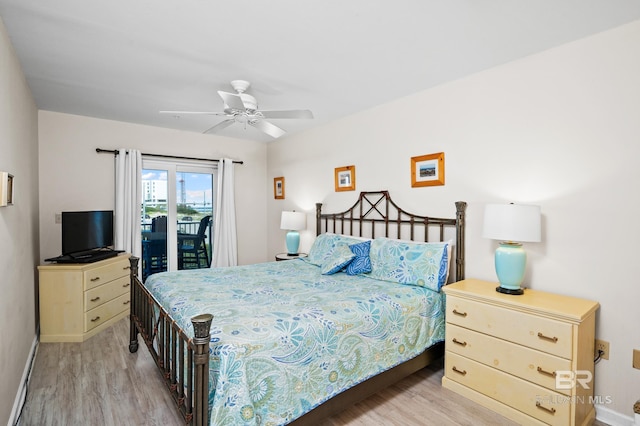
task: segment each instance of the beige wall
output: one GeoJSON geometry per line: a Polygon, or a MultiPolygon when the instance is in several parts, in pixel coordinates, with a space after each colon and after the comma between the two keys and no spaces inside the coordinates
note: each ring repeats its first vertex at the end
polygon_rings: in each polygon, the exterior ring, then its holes
{"type": "Polygon", "coordinates": [[[236,198],[238,241],[238,261],[242,264],[261,262],[266,259],[266,195],[265,191],[266,161],[266,146],[262,143],[126,123],[44,111],[39,111],[40,148],[40,201],[41,259],[59,255],[61,250],[60,239],[61,227],[55,223],[55,213],[72,210],[114,209],[114,160],[111,154],[96,154],[95,149],[137,148],[144,152],[161,154],[210,158],[226,157],[244,161],[244,165],[235,165],[236,198]]]}
{"type": "Polygon", "coordinates": [[[632,348],[640,348],[640,286],[636,277],[636,245],[640,232],[640,166],[640,20],[628,25],[517,61],[351,116],[309,132],[268,144],[268,216],[270,256],[284,250],[284,231],[279,229],[280,211],[295,209],[309,212],[309,230],[303,233],[301,251],[307,251],[312,240],[314,202],[325,202],[330,212],[346,208],[354,202],[356,193],[334,193],[334,167],[356,165],[357,191],[387,189],[399,204],[414,213],[454,216],[454,200],[468,201],[467,256],[467,276],[494,281],[493,252],[497,243],[481,237],[484,204],[498,201],[541,204],[543,216],[543,242],[524,245],[529,255],[527,285],[533,288],[591,299],[602,303],[597,319],[597,336],[611,343],[610,359],[596,365],[595,394],[611,398],[599,413],[611,410],[631,417],[633,403],[640,398],[640,371],[631,368],[632,348]],[[446,186],[410,188],[410,157],[445,151],[446,186]],[[285,176],[286,200],[273,200],[272,183],[275,176],[285,176]]]}
{"type": "Polygon", "coordinates": [[[36,266],[38,262],[38,220],[37,109],[6,31],[4,24],[0,19],[0,171],[7,171],[14,175],[14,206],[0,207],[0,312],[0,370],[3,384],[0,388],[0,424],[7,424],[19,389],[23,373],[29,361],[29,353],[36,337],[34,292],[36,266]]]}

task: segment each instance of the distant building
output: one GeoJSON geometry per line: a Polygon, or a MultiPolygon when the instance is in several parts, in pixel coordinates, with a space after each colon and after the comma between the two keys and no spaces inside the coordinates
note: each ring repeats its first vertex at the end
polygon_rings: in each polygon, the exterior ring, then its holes
{"type": "Polygon", "coordinates": [[[157,207],[158,205],[165,206],[167,205],[167,184],[166,180],[143,180],[142,183],[143,203],[147,206],[157,207]]]}

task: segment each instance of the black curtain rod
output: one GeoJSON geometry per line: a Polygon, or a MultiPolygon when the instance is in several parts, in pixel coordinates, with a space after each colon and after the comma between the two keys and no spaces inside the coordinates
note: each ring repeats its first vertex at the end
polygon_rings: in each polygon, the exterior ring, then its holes
{"type": "MultiPolygon", "coordinates": [[[[146,156],[150,156],[154,157],[174,159],[189,160],[208,161],[212,161],[219,162],[219,159],[210,159],[193,157],[189,157],[168,155],[157,154],[145,153],[141,153],[141,155],[146,156]]],[[[119,151],[113,150],[108,150],[99,148],[95,148],[97,153],[109,153],[117,156],[119,151]]],[[[233,160],[233,164],[243,164],[243,161],[233,160]]]]}

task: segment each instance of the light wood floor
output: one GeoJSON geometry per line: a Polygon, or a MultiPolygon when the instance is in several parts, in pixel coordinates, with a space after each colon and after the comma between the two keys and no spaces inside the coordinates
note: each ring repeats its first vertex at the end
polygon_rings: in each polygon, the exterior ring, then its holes
{"type": "MultiPolygon", "coordinates": [[[[113,326],[83,343],[41,343],[38,349],[26,401],[19,424],[23,426],[72,425],[157,425],[170,426],[183,424],[171,398],[165,390],[158,370],[143,344],[135,354],[128,351],[128,319],[123,319],[113,326]]],[[[443,373],[442,363],[438,362],[354,406],[348,410],[323,422],[320,426],[395,425],[399,426],[446,425],[513,425],[516,424],[442,387],[440,383],[443,373]]]]}

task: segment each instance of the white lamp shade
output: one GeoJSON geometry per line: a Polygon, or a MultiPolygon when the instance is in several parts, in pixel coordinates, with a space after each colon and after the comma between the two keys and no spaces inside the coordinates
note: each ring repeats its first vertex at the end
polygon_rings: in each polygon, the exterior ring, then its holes
{"type": "Polygon", "coordinates": [[[286,230],[297,230],[295,231],[306,229],[306,214],[302,212],[288,211],[283,211],[281,218],[281,229],[286,230]]]}
{"type": "Polygon", "coordinates": [[[523,242],[541,242],[541,217],[540,206],[511,204],[487,204],[485,210],[483,232],[483,237],[502,241],[523,242]]]}

